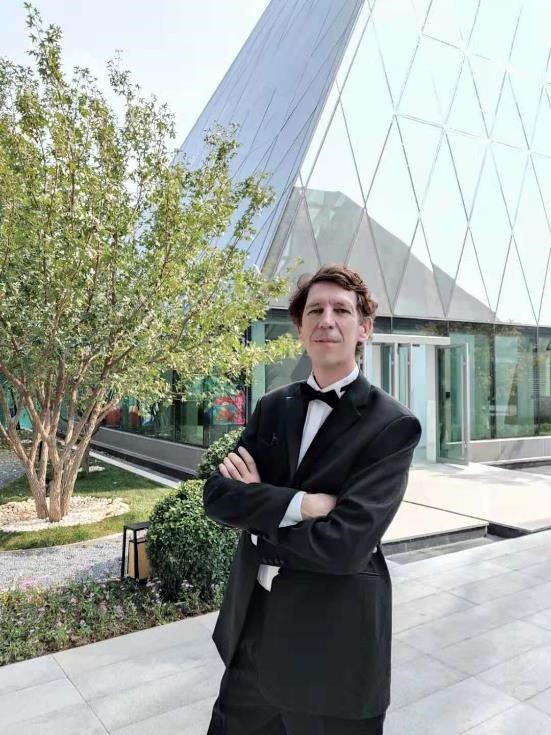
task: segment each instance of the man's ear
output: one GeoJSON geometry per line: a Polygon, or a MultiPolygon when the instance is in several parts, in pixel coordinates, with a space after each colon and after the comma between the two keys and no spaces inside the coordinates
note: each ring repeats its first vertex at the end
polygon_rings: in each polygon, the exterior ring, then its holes
{"type": "Polygon", "coordinates": [[[357,341],[364,342],[368,339],[372,332],[373,328],[373,319],[367,317],[360,325],[360,335],[357,341]]]}

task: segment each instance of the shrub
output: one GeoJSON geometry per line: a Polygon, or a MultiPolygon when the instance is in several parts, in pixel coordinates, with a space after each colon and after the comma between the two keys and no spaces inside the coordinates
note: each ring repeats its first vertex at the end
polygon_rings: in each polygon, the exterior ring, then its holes
{"type": "Polygon", "coordinates": [[[218,606],[221,600],[240,532],[233,529],[223,528],[207,517],[203,507],[203,480],[188,480],[180,485],[179,489],[157,503],[150,518],[150,526],[148,532],[148,551],[154,574],[158,578],[162,595],[172,601],[193,598],[200,604],[218,606]]]}
{"type": "Polygon", "coordinates": [[[114,581],[97,582],[92,580],[76,581],[67,585],[50,588],[17,588],[0,592],[0,666],[117,636],[182,619],[187,615],[205,611],[193,606],[186,608],[161,601],[155,583],[150,582],[145,586],[138,585],[132,580],[114,581]]]}
{"type": "Polygon", "coordinates": [[[233,451],[241,435],[243,430],[233,430],[227,433],[214,442],[205,451],[197,471],[199,479],[207,479],[217,469],[219,465],[229,452],[233,451]]]}

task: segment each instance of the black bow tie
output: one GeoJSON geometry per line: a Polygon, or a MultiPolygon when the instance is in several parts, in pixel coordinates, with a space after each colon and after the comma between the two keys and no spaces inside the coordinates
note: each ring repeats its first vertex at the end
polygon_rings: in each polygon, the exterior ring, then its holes
{"type": "Polygon", "coordinates": [[[340,400],[339,396],[335,390],[324,392],[317,390],[307,383],[301,383],[300,388],[303,399],[308,403],[312,400],[320,400],[324,402],[332,408],[336,407],[340,400]]]}

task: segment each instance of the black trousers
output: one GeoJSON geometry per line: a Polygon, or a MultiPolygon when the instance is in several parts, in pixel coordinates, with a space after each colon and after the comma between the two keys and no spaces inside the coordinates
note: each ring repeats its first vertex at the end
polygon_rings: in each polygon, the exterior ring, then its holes
{"type": "Polygon", "coordinates": [[[212,716],[207,735],[383,735],[384,714],[378,717],[360,720],[318,716],[287,710],[279,710],[265,700],[258,688],[257,681],[257,655],[259,636],[261,630],[266,599],[270,593],[256,583],[247,614],[243,632],[238,648],[231,665],[225,672],[221,682],[219,695],[213,707],[212,716]]]}

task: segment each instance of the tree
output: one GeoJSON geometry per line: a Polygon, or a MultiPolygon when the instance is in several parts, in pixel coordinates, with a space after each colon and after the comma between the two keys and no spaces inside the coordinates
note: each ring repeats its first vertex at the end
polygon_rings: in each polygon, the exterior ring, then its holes
{"type": "Polygon", "coordinates": [[[255,364],[277,360],[297,350],[293,340],[283,339],[261,346],[245,343],[243,336],[251,321],[263,318],[269,301],[283,293],[284,279],[266,282],[256,267],[247,267],[244,243],[253,236],[255,215],[272,200],[261,175],[235,182],[229,171],[237,149],[234,130],[214,130],[206,135],[206,158],[198,169],[172,164],[173,115],[154,98],[146,99],[117,61],[108,64],[110,86],[123,112],[115,113],[88,70],[76,67],[70,77],[63,71],[60,27],[44,26],[36,9],[25,4],[34,62],[30,68],[0,59],[0,372],[15,394],[17,412],[10,417],[6,392],[0,388],[0,403],[7,421],[0,433],[23,464],[40,518],[58,521],[67,513],[79,466],[95,430],[110,410],[127,394],[146,406],[170,400],[171,387],[162,374],[174,369],[179,377],[177,391],[184,394],[192,380],[212,374],[231,378],[249,372],[255,364]],[[19,416],[25,408],[33,424],[32,443],[24,446],[16,429],[19,416]],[[214,244],[227,232],[232,235],[225,248],[214,244]],[[64,441],[56,440],[64,416],[64,441]],[[45,472],[50,463],[51,479],[47,489],[45,472]]]}

